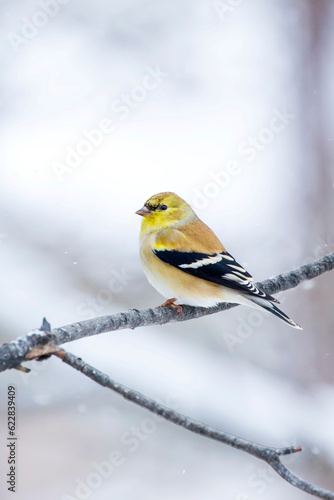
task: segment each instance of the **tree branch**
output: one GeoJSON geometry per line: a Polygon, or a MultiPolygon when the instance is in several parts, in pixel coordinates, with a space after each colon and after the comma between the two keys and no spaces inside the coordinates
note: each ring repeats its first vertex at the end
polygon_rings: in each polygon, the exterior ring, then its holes
{"type": "MultiPolygon", "coordinates": [[[[172,322],[181,322],[212,314],[229,309],[238,305],[223,303],[209,309],[198,307],[184,306],[182,315],[178,318],[178,313],[170,307],[139,310],[133,309],[128,311],[95,318],[53,329],[50,333],[43,327],[39,330],[35,330],[26,335],[10,343],[3,344],[0,348],[0,372],[8,369],[17,367],[24,361],[44,355],[53,347],[85,337],[127,328],[134,329],[141,326],[160,325],[172,322]]],[[[265,293],[274,294],[297,286],[303,281],[312,279],[326,272],[334,269],[334,252],[309,264],[304,265],[290,272],[266,280],[257,284],[265,293]]]]}
{"type": "Polygon", "coordinates": [[[158,403],[154,400],[149,398],[114,381],[107,375],[101,372],[74,355],[61,349],[56,349],[53,354],[59,357],[64,362],[82,373],[100,385],[108,388],[121,395],[126,399],[171,422],[189,431],[211,439],[228,445],[252,455],[262,460],[268,464],[285,480],[297,488],[305,492],[323,499],[330,500],[334,500],[334,493],[305,481],[294,474],[282,464],[280,457],[301,451],[301,447],[272,448],[263,446],[224,432],[192,419],[158,403]]]}
{"type": "MultiPolygon", "coordinates": [[[[143,326],[187,320],[229,309],[236,305],[228,304],[222,304],[207,311],[203,308],[184,306],[182,315],[178,318],[176,310],[169,308],[160,308],[141,310],[134,309],[127,312],[106,316],[72,324],[51,330],[49,323],[44,319],[41,329],[32,331],[27,335],[0,347],[0,371],[12,368],[27,370],[21,366],[21,362],[36,358],[42,359],[53,354],[59,357],[66,363],[87,376],[97,383],[114,391],[136,404],[163,418],[192,432],[220,442],[246,452],[266,462],[284,479],[294,486],[317,497],[329,500],[334,500],[334,493],[307,482],[298,477],[285,467],[280,460],[281,456],[301,451],[301,447],[273,448],[263,446],[220,431],[176,412],[137,392],[125,387],[75,356],[57,347],[61,344],[91,335],[128,328],[132,329],[143,326]]],[[[315,278],[327,271],[334,269],[334,252],[309,264],[302,266],[295,270],[258,283],[258,286],[266,292],[272,294],[295,287],[303,281],[315,278]]]]}

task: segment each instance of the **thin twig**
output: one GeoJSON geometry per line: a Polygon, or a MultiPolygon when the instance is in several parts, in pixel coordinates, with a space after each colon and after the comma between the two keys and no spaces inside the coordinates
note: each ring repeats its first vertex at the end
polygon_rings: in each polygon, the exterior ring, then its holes
{"type": "Polygon", "coordinates": [[[307,482],[297,476],[284,466],[279,457],[301,451],[301,447],[270,448],[246,440],[224,432],[192,419],[158,403],[136,391],[128,388],[114,381],[107,375],[101,372],[74,355],[61,349],[56,349],[53,354],[59,357],[64,362],[82,373],[100,385],[108,388],[121,395],[126,399],[171,422],[191,432],[223,443],[250,454],[266,462],[285,480],[297,488],[305,492],[323,499],[330,500],[334,500],[334,493],[307,482]]]}
{"type": "MultiPolygon", "coordinates": [[[[3,344],[0,348],[0,372],[12,368],[18,367],[22,362],[48,353],[42,352],[64,343],[85,337],[127,328],[134,329],[141,326],[160,325],[172,322],[181,322],[226,310],[236,306],[235,304],[228,304],[224,303],[209,309],[198,307],[184,306],[182,315],[178,318],[178,313],[170,307],[139,310],[135,309],[111,315],[95,318],[53,329],[50,333],[42,324],[41,330],[35,330],[26,335],[10,343],[3,344]]],[[[304,281],[312,279],[334,268],[334,252],[311,263],[284,274],[266,280],[256,284],[267,293],[272,294],[295,287],[304,281]]]]}
{"type": "MultiPolygon", "coordinates": [[[[326,490],[313,485],[297,477],[281,463],[280,456],[301,451],[301,447],[291,447],[279,449],[262,446],[223,432],[200,423],[159,404],[155,401],[112,380],[104,374],[73,355],[57,347],[61,344],[88,336],[114,330],[157,324],[163,324],[176,321],[183,321],[218,312],[236,306],[229,304],[222,304],[208,310],[193,307],[185,306],[182,314],[179,318],[176,311],[171,308],[157,308],[138,311],[134,309],[127,312],[106,316],[68,325],[51,331],[49,323],[44,319],[41,329],[32,331],[27,335],[0,347],[0,371],[12,368],[27,370],[20,363],[33,359],[43,359],[53,354],[59,357],[68,364],[101,385],[109,388],[138,405],[192,432],[226,444],[246,452],[266,462],[283,478],[299,489],[324,499],[334,500],[334,494],[326,490]]],[[[334,252],[322,258],[290,272],[257,284],[265,291],[271,294],[297,286],[303,281],[311,279],[334,268],[334,252]]]]}

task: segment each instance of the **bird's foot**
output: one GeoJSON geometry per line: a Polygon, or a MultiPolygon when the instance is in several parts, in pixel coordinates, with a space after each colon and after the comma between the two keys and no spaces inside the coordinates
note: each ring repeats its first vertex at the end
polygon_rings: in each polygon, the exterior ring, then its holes
{"type": "Polygon", "coordinates": [[[179,318],[181,315],[183,311],[183,307],[181,305],[175,304],[176,298],[172,298],[167,300],[163,303],[158,307],[171,307],[177,310],[179,314],[178,314],[177,318],[179,318]]]}

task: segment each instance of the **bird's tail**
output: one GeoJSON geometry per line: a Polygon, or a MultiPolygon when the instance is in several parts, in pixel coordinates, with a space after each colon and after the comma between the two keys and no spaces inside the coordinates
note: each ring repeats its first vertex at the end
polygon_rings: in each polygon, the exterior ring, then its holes
{"type": "Polygon", "coordinates": [[[245,295],[246,298],[252,302],[258,306],[259,306],[265,309],[273,314],[292,327],[298,329],[302,330],[302,327],[300,326],[296,323],[290,318],[280,309],[274,304],[266,299],[261,298],[247,295],[245,295]]]}

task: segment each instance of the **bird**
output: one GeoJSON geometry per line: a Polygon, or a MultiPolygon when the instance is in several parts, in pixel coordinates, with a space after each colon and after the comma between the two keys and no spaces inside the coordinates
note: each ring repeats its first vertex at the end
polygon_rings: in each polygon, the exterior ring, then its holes
{"type": "Polygon", "coordinates": [[[263,291],[253,283],[253,277],[227,251],[213,231],[199,218],[189,204],[175,193],[171,192],[161,192],[150,197],[136,213],[142,217],[140,236],[140,258],[147,278],[151,285],[163,296],[167,299],[160,307],[174,307],[181,316],[183,309],[182,305],[199,306],[207,309],[223,302],[238,304],[259,308],[263,308],[279,318],[290,326],[299,329],[303,329],[274,304],[280,301],[263,291]]]}

